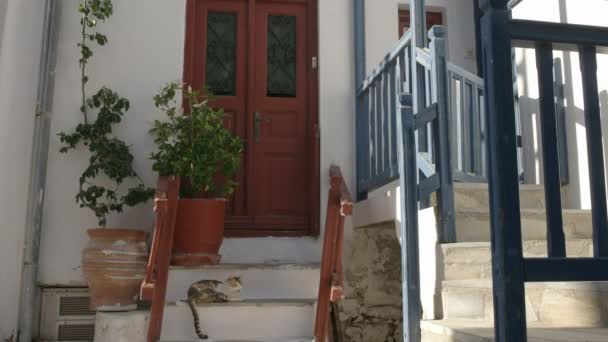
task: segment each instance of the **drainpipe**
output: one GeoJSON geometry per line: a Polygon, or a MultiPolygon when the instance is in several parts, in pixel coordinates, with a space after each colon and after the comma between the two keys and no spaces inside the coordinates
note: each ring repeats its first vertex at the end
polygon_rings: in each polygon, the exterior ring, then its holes
{"type": "MultiPolygon", "coordinates": [[[[355,85],[355,110],[356,116],[355,120],[356,132],[355,143],[357,147],[356,151],[363,149],[366,143],[360,140],[360,132],[366,128],[363,122],[362,114],[364,115],[363,109],[365,104],[357,96],[358,90],[366,76],[366,49],[365,20],[365,0],[354,0],[353,4],[354,16],[354,63],[355,85]]],[[[364,168],[366,167],[362,160],[355,153],[356,167],[356,197],[358,202],[367,198],[367,192],[359,192],[360,177],[363,173],[364,168]]]]}
{"type": "Polygon", "coordinates": [[[33,323],[38,320],[38,302],[39,294],[37,282],[42,219],[50,133],[50,93],[53,75],[54,45],[53,40],[54,19],[56,0],[45,0],[44,30],[41,51],[37,92],[37,100],[35,110],[35,116],[28,191],[27,214],[26,220],[20,296],[18,324],[18,342],[31,342],[37,325],[33,323]]]}
{"type": "Polygon", "coordinates": [[[366,75],[366,47],[365,24],[365,0],[354,0],[354,27],[355,69],[355,91],[360,87],[366,75]]]}

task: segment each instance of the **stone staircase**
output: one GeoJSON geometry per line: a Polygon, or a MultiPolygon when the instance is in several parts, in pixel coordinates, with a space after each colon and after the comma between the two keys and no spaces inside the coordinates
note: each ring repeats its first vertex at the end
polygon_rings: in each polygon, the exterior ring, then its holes
{"type": "MultiPolygon", "coordinates": [[[[456,225],[458,243],[441,245],[438,263],[438,275],[443,280],[441,289],[443,320],[422,321],[423,342],[471,342],[494,341],[491,255],[490,250],[490,228],[487,184],[455,184],[456,225]]],[[[559,342],[608,341],[608,283],[596,282],[575,282],[571,283],[526,283],[526,315],[528,323],[528,341],[559,342]]],[[[523,185],[520,190],[524,255],[531,257],[546,256],[546,233],[543,186],[523,185]]],[[[592,255],[591,226],[591,213],[587,210],[564,210],[564,229],[567,240],[567,253],[569,257],[587,257],[592,255]]]]}
{"type": "MultiPolygon", "coordinates": [[[[225,303],[202,305],[197,307],[202,329],[209,337],[209,342],[230,341],[274,341],[281,342],[312,341],[320,267],[319,264],[219,264],[221,265],[198,267],[171,267],[169,275],[161,341],[170,342],[199,341],[194,331],[192,315],[188,304],[183,301],[187,296],[188,287],[193,283],[202,279],[224,280],[230,276],[240,276],[244,285],[242,291],[242,301],[225,303]]],[[[137,311],[126,313],[98,313],[96,325],[96,337],[104,337],[98,341],[145,341],[149,311],[137,311]]]]}

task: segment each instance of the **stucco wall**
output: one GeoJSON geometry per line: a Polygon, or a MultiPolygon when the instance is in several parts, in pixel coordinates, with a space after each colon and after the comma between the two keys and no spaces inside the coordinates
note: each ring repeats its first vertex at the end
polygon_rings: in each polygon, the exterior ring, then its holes
{"type": "MultiPolygon", "coordinates": [[[[148,157],[154,146],[147,132],[153,119],[160,116],[153,106],[152,97],[165,82],[182,78],[185,14],[185,0],[114,0],[115,14],[108,23],[100,26],[100,30],[109,36],[109,45],[97,49],[89,68],[91,92],[102,85],[110,86],[131,101],[131,109],[116,132],[132,146],[136,169],[148,185],[154,185],[155,179],[148,157]]],[[[60,1],[59,39],[49,164],[44,218],[40,281],[45,284],[82,284],[80,266],[80,251],[86,240],[86,228],[95,226],[96,221],[92,214],[77,207],[74,201],[78,177],[86,162],[86,153],[59,154],[57,132],[72,129],[80,119],[79,106],[79,76],[77,48],[79,18],[75,10],[78,0],[60,1]]],[[[336,0],[319,2],[320,55],[319,60],[320,85],[321,169],[321,228],[324,222],[329,166],[333,163],[340,165],[351,188],[354,169],[353,73],[352,54],[352,3],[348,0],[336,0]]],[[[322,240],[314,238],[266,238],[262,239],[226,239],[220,252],[224,262],[312,262],[320,260],[322,240]]],[[[151,203],[109,218],[109,226],[130,227],[151,230],[153,223],[151,203]]]]}
{"type": "Polygon", "coordinates": [[[0,231],[3,235],[0,239],[0,259],[2,263],[0,267],[0,340],[4,340],[13,334],[17,322],[21,269],[22,252],[24,236],[27,196],[29,177],[31,145],[34,119],[38,76],[38,68],[41,49],[42,29],[44,18],[44,1],[2,0],[0,4],[0,163],[0,188],[2,192],[0,199],[0,231]]]}
{"type": "MultiPolygon", "coordinates": [[[[131,109],[116,130],[117,134],[129,144],[135,157],[135,168],[146,184],[153,186],[155,181],[148,158],[154,147],[148,132],[151,122],[160,115],[153,106],[152,97],[166,81],[181,79],[182,74],[185,9],[185,0],[164,1],[160,0],[130,1],[114,1],[115,14],[108,23],[99,25],[100,30],[109,36],[109,45],[94,49],[94,57],[88,68],[90,79],[88,87],[90,95],[104,84],[131,100],[131,109]]],[[[77,206],[74,199],[78,186],[78,177],[86,166],[87,154],[81,151],[65,155],[58,152],[60,145],[57,133],[61,131],[72,131],[81,118],[79,110],[79,74],[77,42],[79,38],[79,17],[77,11],[78,0],[58,1],[58,35],[57,60],[53,100],[53,107],[41,252],[40,281],[47,284],[81,284],[80,261],[80,251],[86,243],[86,228],[96,227],[96,220],[92,213],[77,206]]],[[[123,215],[109,217],[109,226],[130,227],[150,230],[153,224],[152,203],[126,211],[123,215]]]]}
{"type": "Polygon", "coordinates": [[[401,277],[401,251],[395,231],[395,221],[355,228],[352,253],[345,254],[344,262],[345,282],[345,299],[339,303],[340,315],[339,313],[340,329],[345,341],[353,342],[370,341],[401,341],[403,333],[401,304],[402,300],[401,290],[402,286],[401,277]]]}
{"type": "MultiPolygon", "coordinates": [[[[474,10],[473,5],[473,0],[426,0],[426,6],[428,10],[438,11],[442,12],[444,23],[448,30],[448,57],[450,61],[476,74],[477,68],[475,49],[475,29],[473,17],[474,10]]],[[[410,1],[398,0],[383,0],[379,1],[369,0],[366,3],[366,28],[367,58],[366,62],[368,71],[372,70],[383,58],[399,38],[398,25],[398,10],[408,8],[410,1]]]]}
{"type": "MultiPolygon", "coordinates": [[[[570,183],[565,192],[563,207],[590,209],[590,195],[583,98],[579,59],[578,52],[559,52],[555,51],[554,58],[561,58],[563,80],[565,84],[566,128],[568,148],[570,183]]],[[[535,55],[534,50],[518,49],[517,53],[518,77],[525,163],[525,173],[528,183],[542,183],[542,146],[540,132],[540,121],[538,105],[538,85],[535,55]]],[[[605,15],[608,11],[608,2],[601,0],[587,0],[583,4],[576,0],[552,0],[536,1],[526,0],[516,7],[513,14],[514,18],[599,26],[606,27],[605,15]]],[[[608,133],[608,71],[608,55],[600,55],[598,57],[598,76],[603,134],[605,138],[608,133]]],[[[605,151],[605,161],[608,156],[605,151]]]]}

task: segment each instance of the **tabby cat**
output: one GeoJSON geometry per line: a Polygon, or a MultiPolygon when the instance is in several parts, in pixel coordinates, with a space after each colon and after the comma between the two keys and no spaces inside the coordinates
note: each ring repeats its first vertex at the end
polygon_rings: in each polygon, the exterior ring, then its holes
{"type": "Polygon", "coordinates": [[[201,331],[200,324],[200,319],[196,307],[198,305],[213,303],[220,303],[232,301],[240,301],[240,292],[243,286],[241,278],[237,276],[233,276],[228,278],[223,282],[215,280],[201,280],[191,285],[188,290],[188,297],[187,301],[191,310],[193,318],[195,331],[197,335],[200,339],[208,339],[208,336],[201,331]]]}

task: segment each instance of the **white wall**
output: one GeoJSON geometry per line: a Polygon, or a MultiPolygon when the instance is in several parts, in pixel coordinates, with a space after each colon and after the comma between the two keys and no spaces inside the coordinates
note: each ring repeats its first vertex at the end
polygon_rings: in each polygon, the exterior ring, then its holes
{"type": "MultiPolygon", "coordinates": [[[[161,116],[153,105],[152,97],[165,82],[181,79],[182,73],[185,18],[185,0],[176,1],[150,0],[123,0],[114,2],[115,15],[105,24],[101,24],[98,29],[108,35],[109,41],[107,46],[94,48],[94,55],[87,72],[90,78],[87,90],[91,95],[104,84],[130,100],[131,108],[120,125],[116,127],[117,134],[129,144],[135,157],[135,168],[147,185],[154,186],[156,177],[152,172],[149,156],[155,147],[148,133],[152,121],[161,116]]],[[[71,132],[81,119],[80,108],[78,51],[76,43],[79,39],[79,17],[77,11],[78,0],[58,0],[58,41],[49,155],[41,253],[40,282],[47,284],[81,284],[80,253],[87,240],[86,229],[96,227],[96,219],[89,210],[79,208],[73,200],[78,188],[78,178],[85,167],[88,156],[83,152],[59,154],[60,142],[56,134],[61,131],[71,132]]],[[[123,215],[109,217],[108,226],[135,228],[149,230],[153,227],[152,202],[133,209],[127,209],[123,215]]]]}
{"type": "MultiPolygon", "coordinates": [[[[440,11],[443,15],[444,24],[448,30],[448,57],[450,61],[474,73],[478,72],[475,51],[475,32],[473,0],[426,0],[427,10],[440,11]]],[[[407,8],[410,1],[400,0],[366,0],[366,26],[367,70],[370,71],[382,60],[399,38],[398,25],[398,9],[407,8]]]]}
{"type": "Polygon", "coordinates": [[[0,340],[4,340],[15,332],[17,321],[21,270],[22,250],[23,246],[31,151],[31,147],[38,77],[38,68],[41,49],[44,15],[44,1],[1,0],[0,5],[0,174],[0,188],[2,192],[0,199],[0,231],[3,235],[0,239],[0,259],[3,263],[0,267],[0,340]]]}
{"type": "MultiPolygon", "coordinates": [[[[109,44],[105,47],[97,48],[88,72],[91,78],[89,88],[91,92],[103,84],[117,90],[131,101],[132,107],[118,130],[119,135],[132,145],[136,169],[148,185],[154,185],[155,179],[148,156],[155,147],[147,133],[152,121],[159,116],[152,103],[152,97],[166,81],[181,79],[182,73],[185,21],[185,1],[145,0],[115,0],[115,14],[108,23],[100,26],[100,30],[109,36],[109,44]]],[[[79,78],[77,42],[78,38],[79,19],[75,9],[78,0],[65,0],[60,2],[59,42],[51,136],[51,140],[42,247],[40,281],[45,284],[82,284],[80,265],[80,251],[86,243],[86,228],[95,226],[96,220],[92,214],[75,206],[74,197],[77,190],[77,180],[86,163],[86,153],[74,153],[63,155],[57,152],[60,145],[56,133],[62,130],[71,130],[80,119],[79,106],[79,78]]],[[[320,54],[319,59],[320,85],[321,171],[321,228],[324,224],[328,185],[328,170],[331,163],[339,164],[353,191],[354,153],[354,94],[352,54],[352,1],[348,0],[319,1],[320,54]]],[[[310,238],[267,238],[263,239],[225,239],[222,249],[223,262],[319,262],[321,253],[322,239],[310,238]]],[[[109,226],[130,227],[151,230],[153,224],[152,209],[151,204],[128,210],[122,215],[110,217],[109,226]]]]}
{"type": "MultiPolygon", "coordinates": [[[[578,52],[554,52],[554,58],[562,58],[562,72],[565,85],[566,111],[566,129],[568,148],[570,182],[563,199],[563,206],[567,208],[590,208],[590,187],[589,182],[582,85],[578,52]]],[[[524,151],[527,181],[531,183],[542,183],[542,145],[540,135],[540,122],[538,104],[538,85],[535,54],[533,50],[517,49],[518,79],[524,146],[524,151]]],[[[604,27],[608,26],[605,19],[608,9],[608,2],[601,0],[587,0],[583,3],[575,0],[526,0],[516,7],[513,14],[514,18],[600,26],[604,27]]],[[[598,73],[603,135],[608,134],[608,73],[608,55],[598,55],[598,73]]],[[[605,161],[608,156],[605,151],[605,161]]]]}

